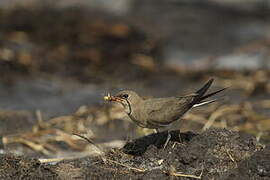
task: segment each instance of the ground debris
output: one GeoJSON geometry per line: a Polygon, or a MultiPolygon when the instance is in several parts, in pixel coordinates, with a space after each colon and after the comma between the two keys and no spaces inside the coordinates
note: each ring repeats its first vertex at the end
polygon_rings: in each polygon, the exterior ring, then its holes
{"type": "Polygon", "coordinates": [[[9,154],[0,154],[0,179],[8,179],[6,180],[14,179],[56,179],[57,175],[51,168],[44,164],[41,164],[37,159],[22,157],[24,156],[17,156],[9,154]]]}
{"type": "Polygon", "coordinates": [[[269,170],[270,164],[266,157],[269,157],[269,147],[264,147],[257,142],[255,137],[248,135],[223,129],[210,129],[200,134],[188,133],[181,133],[182,142],[179,138],[179,131],[173,131],[171,140],[166,148],[158,145],[164,141],[166,133],[154,134],[137,139],[128,143],[121,149],[112,149],[108,152],[100,156],[61,161],[53,164],[50,162],[41,164],[38,160],[28,159],[21,157],[6,155],[1,155],[1,171],[5,173],[5,177],[11,177],[15,175],[13,171],[5,169],[17,165],[16,176],[21,176],[30,173],[34,173],[33,177],[42,176],[45,172],[44,177],[63,178],[73,179],[69,177],[83,179],[87,178],[110,179],[138,179],[157,178],[168,179],[171,177],[177,177],[183,179],[187,178],[204,179],[224,179],[238,176],[245,169],[251,169],[243,177],[247,178],[254,177],[261,180],[265,177],[270,177],[269,170]],[[27,172],[19,170],[24,167],[21,162],[19,167],[17,163],[22,161],[32,165],[27,166],[27,172]],[[146,151],[134,155],[134,148],[143,149],[146,151]],[[6,165],[8,158],[11,165],[6,165]],[[140,141],[149,143],[137,143],[140,141]],[[46,166],[46,172],[42,171],[46,166]],[[132,147],[132,151],[127,150],[132,147]],[[135,143],[133,148],[131,144],[135,143]]]}

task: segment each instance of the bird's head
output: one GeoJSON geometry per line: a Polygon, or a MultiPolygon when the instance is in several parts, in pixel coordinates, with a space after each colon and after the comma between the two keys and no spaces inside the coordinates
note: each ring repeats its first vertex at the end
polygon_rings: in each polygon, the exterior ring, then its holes
{"type": "Polygon", "coordinates": [[[117,102],[123,105],[124,108],[126,113],[129,115],[130,115],[132,111],[132,107],[136,106],[142,100],[141,98],[136,92],[128,90],[124,90],[117,93],[116,95],[112,96],[108,94],[107,96],[104,96],[104,100],[109,101],[117,102]]]}

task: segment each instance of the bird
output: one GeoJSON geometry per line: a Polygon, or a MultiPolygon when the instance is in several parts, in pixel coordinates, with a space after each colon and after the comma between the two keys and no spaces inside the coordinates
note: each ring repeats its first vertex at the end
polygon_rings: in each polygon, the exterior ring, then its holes
{"type": "MultiPolygon", "coordinates": [[[[211,78],[198,90],[196,92],[182,96],[175,96],[158,98],[154,98],[144,99],[134,91],[130,90],[123,90],[112,96],[109,94],[106,96],[104,96],[104,100],[107,101],[116,102],[122,104],[126,113],[133,122],[139,126],[145,128],[154,129],[159,133],[161,128],[167,127],[174,122],[181,119],[188,111],[194,108],[212,103],[221,99],[219,98],[210,100],[206,100],[206,99],[223,91],[228,88],[223,88],[208,94],[205,94],[212,84],[215,79],[211,78]]],[[[165,148],[171,137],[168,131],[168,136],[164,146],[165,148]]]]}

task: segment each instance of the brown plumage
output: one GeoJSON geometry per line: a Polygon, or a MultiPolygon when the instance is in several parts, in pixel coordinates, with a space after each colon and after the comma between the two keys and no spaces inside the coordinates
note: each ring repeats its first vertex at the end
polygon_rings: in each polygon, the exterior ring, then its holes
{"type": "Polygon", "coordinates": [[[114,96],[105,96],[104,99],[109,101],[120,102],[124,107],[125,111],[128,115],[132,121],[133,121],[138,125],[142,127],[147,128],[157,129],[168,126],[173,122],[180,119],[185,113],[194,107],[196,107],[214,102],[219,99],[215,99],[203,102],[207,98],[212,96],[226,89],[224,88],[209,94],[204,95],[214,81],[211,78],[204,86],[194,93],[189,95],[184,96],[180,96],[160,98],[142,99],[136,92],[128,90],[121,91],[114,96]]]}

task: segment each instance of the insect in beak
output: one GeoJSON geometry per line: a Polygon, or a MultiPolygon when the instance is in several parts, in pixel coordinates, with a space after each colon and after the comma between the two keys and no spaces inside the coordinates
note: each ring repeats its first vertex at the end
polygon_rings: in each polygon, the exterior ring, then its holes
{"type": "Polygon", "coordinates": [[[107,101],[111,101],[112,95],[111,97],[110,93],[108,93],[107,96],[104,96],[104,100],[107,101]]]}
{"type": "Polygon", "coordinates": [[[108,96],[104,96],[104,100],[107,101],[111,101],[122,102],[123,100],[123,99],[119,97],[111,96],[109,92],[107,95],[108,96]]]}

